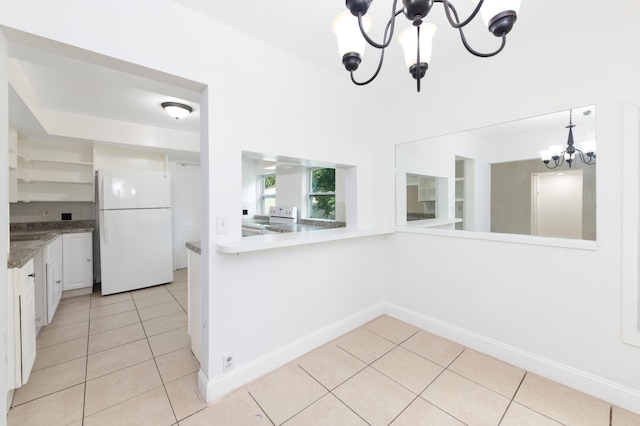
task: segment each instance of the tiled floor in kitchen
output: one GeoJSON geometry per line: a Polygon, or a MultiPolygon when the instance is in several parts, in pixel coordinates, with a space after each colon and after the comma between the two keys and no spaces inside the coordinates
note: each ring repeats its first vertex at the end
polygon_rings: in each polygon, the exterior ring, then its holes
{"type": "Polygon", "coordinates": [[[16,391],[8,420],[9,425],[213,425],[228,426],[261,425],[314,426],[325,425],[387,425],[402,426],[433,425],[640,425],[640,417],[601,401],[488,357],[389,317],[383,316],[329,343],[212,404],[206,405],[196,394],[197,361],[190,352],[187,332],[186,271],[177,271],[172,284],[106,297],[97,295],[63,299],[54,320],[39,337],[36,365],[28,383],[16,391]]]}

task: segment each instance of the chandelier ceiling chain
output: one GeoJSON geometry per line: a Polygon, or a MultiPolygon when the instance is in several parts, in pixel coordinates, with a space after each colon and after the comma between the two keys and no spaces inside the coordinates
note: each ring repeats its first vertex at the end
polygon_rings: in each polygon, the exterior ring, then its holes
{"type": "Polygon", "coordinates": [[[572,122],[572,110],[570,110],[570,117],[569,124],[565,128],[569,129],[566,149],[562,150],[563,145],[555,145],[540,153],[543,163],[550,169],[554,169],[564,164],[565,160],[571,169],[571,167],[576,158],[580,158],[581,162],[587,165],[595,165],[596,161],[596,150],[595,141],[588,141],[583,144],[584,151],[576,148],[574,143],[573,128],[577,126],[572,122]],[[551,161],[553,161],[552,165],[550,166],[551,161]]]}
{"type": "Polygon", "coordinates": [[[381,44],[375,41],[367,34],[371,26],[371,20],[367,12],[373,0],[345,0],[348,10],[337,16],[333,23],[333,30],[336,34],[343,65],[350,74],[352,82],[357,85],[365,85],[371,83],[378,75],[382,67],[385,49],[390,45],[395,31],[396,17],[402,13],[413,24],[400,33],[398,39],[403,48],[406,62],[411,75],[417,80],[417,91],[420,92],[420,81],[426,73],[431,56],[433,36],[438,28],[430,23],[423,24],[423,20],[428,16],[434,3],[442,3],[447,20],[451,27],[458,30],[464,47],[470,53],[479,57],[488,57],[495,56],[503,50],[506,44],[506,36],[511,30],[516,20],[521,0],[473,0],[478,3],[467,19],[461,21],[455,6],[448,0],[402,0],[403,8],[397,10],[397,0],[393,0],[391,15],[385,27],[383,38],[381,44]],[[494,51],[484,54],[472,48],[464,33],[463,28],[475,19],[479,12],[490,32],[501,39],[501,45],[494,51]],[[371,78],[360,82],[355,79],[354,73],[361,63],[366,44],[380,50],[380,57],[378,65],[371,78]]]}

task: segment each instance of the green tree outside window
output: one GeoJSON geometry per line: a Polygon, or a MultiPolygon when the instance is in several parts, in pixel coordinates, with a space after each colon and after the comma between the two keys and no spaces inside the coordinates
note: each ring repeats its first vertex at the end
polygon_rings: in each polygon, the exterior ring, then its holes
{"type": "Polygon", "coordinates": [[[310,217],[313,218],[335,219],[335,169],[331,168],[319,168],[310,170],[310,217]]]}

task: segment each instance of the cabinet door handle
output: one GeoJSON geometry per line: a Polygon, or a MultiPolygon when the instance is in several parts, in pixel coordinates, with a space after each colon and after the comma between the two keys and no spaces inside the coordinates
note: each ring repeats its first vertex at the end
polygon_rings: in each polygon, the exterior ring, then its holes
{"type": "Polygon", "coordinates": [[[61,280],[57,280],[56,282],[57,284],[61,283],[61,280]]]}
{"type": "Polygon", "coordinates": [[[32,273],[27,276],[29,277],[35,277],[35,273],[32,273]]]}
{"type": "Polygon", "coordinates": [[[85,260],[88,262],[91,262],[91,259],[90,258],[85,260]]]}

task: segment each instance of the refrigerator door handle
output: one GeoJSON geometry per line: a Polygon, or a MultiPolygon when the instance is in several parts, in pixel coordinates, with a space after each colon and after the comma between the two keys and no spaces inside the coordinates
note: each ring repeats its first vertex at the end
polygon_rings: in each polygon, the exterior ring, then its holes
{"type": "Polygon", "coordinates": [[[102,176],[101,180],[100,178],[100,187],[101,185],[100,191],[99,193],[100,197],[99,201],[101,208],[104,208],[104,196],[105,192],[104,191],[105,187],[105,183],[104,181],[109,177],[105,176],[102,176]]]}
{"type": "Polygon", "coordinates": [[[103,228],[102,236],[105,244],[109,244],[109,237],[107,225],[107,220],[106,222],[104,212],[100,212],[101,216],[100,226],[103,228]]]}

